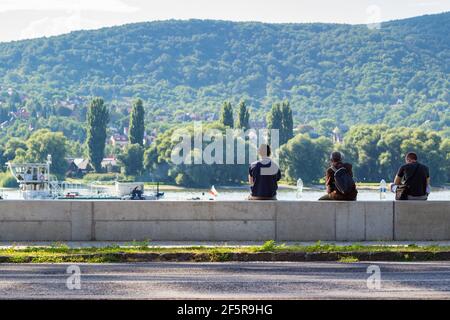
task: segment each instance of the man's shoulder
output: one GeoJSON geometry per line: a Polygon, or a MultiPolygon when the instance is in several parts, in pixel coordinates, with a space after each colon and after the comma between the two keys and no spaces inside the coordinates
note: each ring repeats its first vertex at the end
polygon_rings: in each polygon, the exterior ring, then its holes
{"type": "Polygon", "coordinates": [[[419,168],[424,171],[427,172],[429,171],[429,167],[421,163],[417,163],[419,164],[419,168]]]}
{"type": "Polygon", "coordinates": [[[427,169],[428,169],[430,168],[426,165],[422,163],[417,163],[421,166],[420,167],[427,169]]]}
{"type": "Polygon", "coordinates": [[[250,166],[252,168],[256,167],[256,166],[260,165],[260,161],[255,161],[251,163],[250,166]]]}
{"type": "Polygon", "coordinates": [[[418,162],[414,163],[407,163],[400,166],[399,171],[406,171],[409,173],[411,173],[417,169],[418,170],[422,170],[427,171],[429,170],[428,166],[418,162]]]}
{"type": "Polygon", "coordinates": [[[327,169],[327,172],[333,173],[339,169],[341,169],[343,168],[348,170],[349,168],[351,171],[352,167],[352,164],[348,163],[342,163],[336,167],[334,167],[332,166],[327,169]]]}
{"type": "Polygon", "coordinates": [[[427,169],[429,168],[425,165],[419,162],[414,162],[416,163],[410,163],[404,164],[399,168],[415,169],[417,167],[419,169],[427,169]]]}
{"type": "Polygon", "coordinates": [[[263,166],[272,165],[276,165],[276,162],[269,158],[264,158],[251,163],[250,166],[263,166]]]}
{"type": "Polygon", "coordinates": [[[343,166],[347,169],[352,169],[352,164],[347,162],[342,164],[344,165],[343,166]]]}

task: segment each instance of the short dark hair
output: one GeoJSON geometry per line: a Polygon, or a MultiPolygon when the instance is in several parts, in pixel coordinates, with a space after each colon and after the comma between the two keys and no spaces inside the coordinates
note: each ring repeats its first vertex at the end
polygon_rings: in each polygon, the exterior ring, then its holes
{"type": "Polygon", "coordinates": [[[417,161],[418,159],[418,157],[416,153],[412,152],[409,152],[407,153],[405,158],[411,160],[417,161]]]}
{"type": "Polygon", "coordinates": [[[341,162],[342,160],[342,154],[340,152],[336,151],[334,152],[332,152],[330,156],[330,160],[334,162],[341,162]]]}

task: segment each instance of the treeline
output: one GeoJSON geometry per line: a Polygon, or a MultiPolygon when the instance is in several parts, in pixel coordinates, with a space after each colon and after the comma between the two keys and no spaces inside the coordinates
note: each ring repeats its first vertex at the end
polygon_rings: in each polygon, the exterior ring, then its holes
{"type": "MultiPolygon", "coordinates": [[[[107,137],[107,130],[110,120],[110,110],[102,98],[94,98],[90,103],[87,109],[87,118],[85,126],[87,132],[85,141],[81,144],[66,138],[62,132],[53,132],[48,129],[40,129],[35,131],[25,139],[13,137],[9,137],[4,145],[0,146],[0,164],[3,170],[6,162],[11,161],[19,163],[32,162],[45,162],[49,153],[53,157],[51,169],[52,173],[63,179],[68,167],[66,158],[69,154],[80,157],[87,156],[95,172],[100,173],[104,170],[101,165],[101,163],[105,156],[105,152],[107,137]]],[[[129,144],[122,150],[116,152],[121,153],[117,156],[122,163],[125,175],[137,175],[142,173],[144,146],[143,142],[144,136],[144,112],[142,100],[136,99],[133,104],[130,116],[129,125],[129,144]]]]}
{"type": "Polygon", "coordinates": [[[329,153],[336,149],[344,153],[345,161],[353,163],[356,180],[360,182],[377,182],[381,180],[392,181],[400,165],[404,164],[404,157],[407,152],[414,151],[419,155],[419,161],[429,166],[432,183],[439,185],[450,182],[450,139],[442,137],[436,132],[404,127],[392,128],[382,125],[359,125],[350,128],[346,134],[342,143],[333,144],[329,138],[321,137],[312,137],[307,134],[300,134],[296,136],[280,149],[281,168],[285,171],[285,178],[293,182],[299,177],[308,182],[316,182],[324,176],[324,170],[328,164],[329,153]]]}
{"type": "MultiPolygon", "coordinates": [[[[432,182],[436,184],[450,183],[450,140],[433,131],[406,127],[391,128],[385,125],[359,125],[351,127],[345,134],[343,139],[332,139],[329,134],[331,124],[324,120],[318,130],[313,130],[307,126],[302,126],[294,131],[292,110],[288,101],[274,103],[267,115],[268,129],[279,129],[280,147],[278,153],[280,164],[284,179],[293,183],[299,178],[308,183],[318,183],[324,175],[330,153],[335,149],[344,153],[345,160],[353,164],[356,181],[377,182],[383,179],[388,181],[392,180],[406,153],[412,150],[419,155],[419,160],[430,167],[432,182]]],[[[172,138],[175,130],[183,128],[192,136],[196,134],[193,123],[183,126],[175,126],[158,135],[154,142],[147,149],[143,143],[145,128],[145,108],[142,99],[137,99],[133,102],[129,122],[129,144],[123,149],[118,151],[118,155],[124,175],[144,179],[176,184],[191,187],[204,187],[212,184],[231,185],[245,183],[250,158],[241,164],[174,164],[171,160],[172,151],[178,142],[172,138]]],[[[18,138],[11,138],[0,149],[0,165],[7,161],[26,162],[44,162],[48,154],[53,154],[52,172],[62,177],[67,167],[65,158],[68,153],[79,152],[86,153],[96,173],[102,173],[101,162],[105,155],[107,129],[110,119],[110,109],[101,98],[95,98],[89,104],[86,119],[86,128],[87,134],[84,146],[75,145],[60,132],[52,132],[47,129],[37,130],[25,140],[18,138]]],[[[227,128],[250,129],[251,111],[244,100],[237,105],[227,102],[223,103],[218,121],[203,124],[203,130],[214,129],[224,135],[227,128]]],[[[247,155],[256,148],[249,139],[237,139],[235,151],[242,143],[247,155]]],[[[211,143],[203,141],[202,149],[192,148],[190,156],[194,157],[211,143]]]]}
{"type": "MultiPolygon", "coordinates": [[[[171,153],[178,142],[173,140],[172,137],[175,131],[180,129],[180,127],[175,127],[158,136],[156,140],[144,154],[144,169],[148,172],[152,174],[153,179],[185,186],[205,187],[213,184],[220,185],[233,185],[245,183],[247,181],[248,169],[250,162],[249,154],[250,150],[256,154],[256,146],[251,143],[248,139],[236,139],[234,149],[234,164],[211,164],[188,164],[174,165],[171,160],[171,153]],[[238,164],[237,157],[237,151],[242,147],[246,155],[244,164],[238,164]]],[[[238,106],[234,108],[230,102],[225,102],[221,108],[219,121],[203,125],[203,132],[214,129],[220,131],[224,137],[227,129],[232,128],[245,130],[250,129],[249,123],[250,111],[245,102],[241,101],[238,106]],[[237,111],[237,116],[235,117],[235,108],[237,111]]],[[[274,129],[279,130],[279,136],[280,144],[284,144],[289,139],[293,136],[293,126],[292,111],[287,100],[273,105],[267,116],[268,129],[274,129]]],[[[192,146],[191,152],[190,156],[194,157],[208,146],[209,142],[204,141],[202,145],[202,150],[196,149],[192,146]]],[[[195,137],[194,125],[190,124],[183,127],[190,136],[195,137]]],[[[223,141],[223,149],[226,149],[225,141],[223,141]]]]}

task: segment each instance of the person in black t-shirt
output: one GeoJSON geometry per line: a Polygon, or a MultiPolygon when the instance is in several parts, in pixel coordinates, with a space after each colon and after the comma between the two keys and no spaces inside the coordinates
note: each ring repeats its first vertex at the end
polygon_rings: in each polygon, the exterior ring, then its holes
{"type": "Polygon", "coordinates": [[[405,160],[406,164],[401,166],[398,171],[395,178],[394,183],[391,189],[395,192],[397,186],[405,183],[408,187],[408,200],[427,200],[428,196],[430,192],[430,181],[429,168],[426,166],[418,162],[417,154],[413,152],[410,152],[406,155],[405,160]]]}
{"type": "Polygon", "coordinates": [[[258,150],[258,153],[261,159],[251,164],[249,168],[249,182],[251,186],[251,195],[247,198],[250,200],[276,200],[276,192],[278,188],[277,182],[281,179],[281,173],[279,167],[274,161],[270,159],[271,151],[270,147],[266,144],[261,144],[258,150]]]}

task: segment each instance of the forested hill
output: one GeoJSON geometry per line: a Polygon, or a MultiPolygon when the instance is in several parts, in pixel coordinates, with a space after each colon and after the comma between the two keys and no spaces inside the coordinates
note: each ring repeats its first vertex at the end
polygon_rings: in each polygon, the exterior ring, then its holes
{"type": "Polygon", "coordinates": [[[246,97],[253,110],[252,117],[258,117],[277,99],[290,99],[296,123],[309,123],[315,119],[330,118],[347,125],[361,122],[411,126],[420,125],[438,130],[450,126],[449,104],[450,44],[450,12],[383,23],[380,29],[369,29],[366,25],[310,24],[274,24],[192,20],[141,23],[90,31],[75,32],[61,36],[0,44],[0,86],[4,89],[10,87],[44,103],[60,98],[79,96],[102,96],[106,99],[120,101],[127,97],[139,96],[146,100],[148,120],[162,112],[173,114],[178,110],[201,112],[218,112],[220,104],[225,100],[237,101],[246,97]]]}

